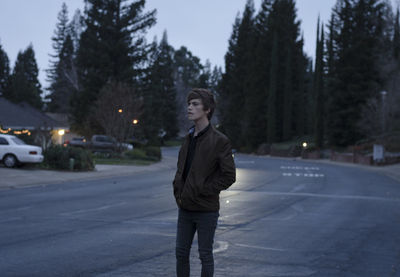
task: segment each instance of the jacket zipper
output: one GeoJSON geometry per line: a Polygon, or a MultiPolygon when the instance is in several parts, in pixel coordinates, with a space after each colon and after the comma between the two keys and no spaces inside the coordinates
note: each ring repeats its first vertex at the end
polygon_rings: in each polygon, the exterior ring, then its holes
{"type": "MultiPolygon", "coordinates": [[[[191,172],[193,167],[192,166],[193,162],[195,157],[193,157],[192,163],[189,169],[185,182],[183,184],[182,189],[180,193],[180,197],[179,202],[182,203],[182,194],[185,187],[185,186],[187,179],[189,176],[191,172]]],[[[199,144],[197,140],[196,142],[195,151],[195,155],[198,152],[199,144]]],[[[188,148],[186,151],[185,159],[185,163],[186,161],[188,152],[188,148]]],[[[190,139],[189,142],[190,144],[190,139]]]]}

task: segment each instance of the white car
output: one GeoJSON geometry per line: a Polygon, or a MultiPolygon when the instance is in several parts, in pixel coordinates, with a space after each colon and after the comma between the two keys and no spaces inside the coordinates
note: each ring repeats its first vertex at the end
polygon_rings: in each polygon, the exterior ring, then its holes
{"type": "Polygon", "coordinates": [[[13,167],[21,163],[41,163],[43,160],[42,150],[41,147],[30,145],[28,145],[20,139],[12,135],[8,135],[0,134],[0,161],[2,161],[6,167],[13,167]]]}

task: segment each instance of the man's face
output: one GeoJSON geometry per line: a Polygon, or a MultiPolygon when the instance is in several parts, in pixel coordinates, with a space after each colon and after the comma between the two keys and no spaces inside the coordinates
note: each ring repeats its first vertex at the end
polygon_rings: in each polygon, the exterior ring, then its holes
{"type": "Polygon", "coordinates": [[[206,118],[209,111],[210,110],[204,111],[204,107],[202,103],[201,99],[193,99],[188,102],[188,109],[187,107],[188,115],[188,119],[194,121],[196,121],[205,117],[206,118]]]}

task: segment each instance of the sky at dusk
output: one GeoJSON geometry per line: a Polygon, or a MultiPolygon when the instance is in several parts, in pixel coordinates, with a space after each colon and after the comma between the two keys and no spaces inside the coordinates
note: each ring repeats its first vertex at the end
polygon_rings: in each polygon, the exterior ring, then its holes
{"type": "MultiPolygon", "coordinates": [[[[227,50],[229,38],[231,34],[233,22],[238,12],[243,12],[247,0],[146,0],[146,10],[157,9],[157,24],[148,31],[147,38],[150,43],[156,35],[159,41],[166,29],[169,43],[177,50],[180,46],[185,46],[204,63],[208,59],[212,65],[217,65],[224,68],[224,56],[227,50]]],[[[0,0],[0,43],[10,59],[10,64],[13,68],[18,52],[32,43],[40,71],[39,79],[43,87],[47,86],[45,69],[49,66],[49,54],[53,53],[51,40],[57,20],[57,15],[64,1],[67,5],[71,19],[76,9],[80,9],[83,13],[84,4],[83,0],[0,0]]],[[[336,0],[297,0],[298,18],[301,22],[301,27],[305,40],[305,52],[310,56],[314,56],[315,48],[317,18],[319,14],[322,21],[328,22],[331,12],[336,0]]],[[[261,0],[254,0],[256,10],[260,8],[261,0]]],[[[394,4],[399,0],[393,0],[394,4]]]]}

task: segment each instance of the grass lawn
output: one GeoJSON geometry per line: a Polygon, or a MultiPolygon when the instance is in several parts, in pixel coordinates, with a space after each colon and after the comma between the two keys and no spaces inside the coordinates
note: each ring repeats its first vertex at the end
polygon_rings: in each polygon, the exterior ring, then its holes
{"type": "Polygon", "coordinates": [[[95,164],[115,165],[150,165],[156,162],[158,161],[138,160],[132,159],[128,159],[108,158],[95,158],[94,161],[95,164]]]}
{"type": "Polygon", "coordinates": [[[182,140],[167,140],[169,141],[165,141],[164,145],[168,147],[181,146],[182,144],[182,140]]]}

